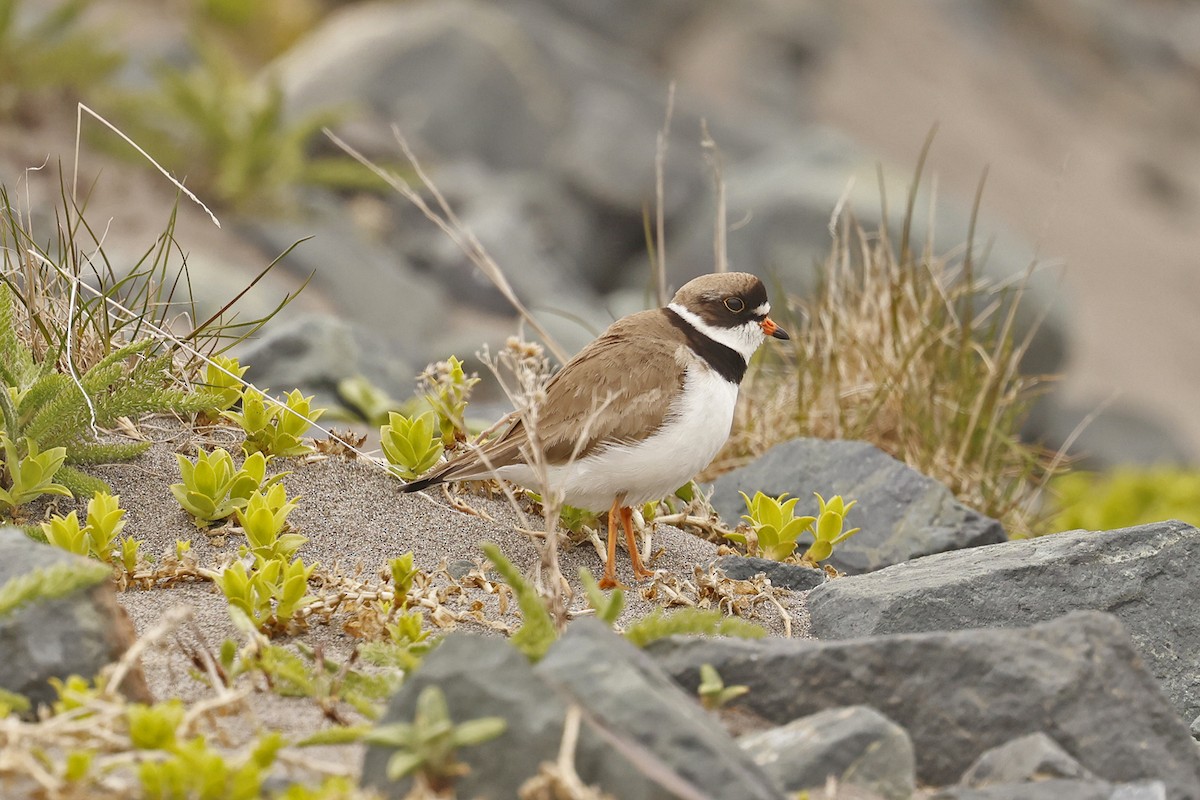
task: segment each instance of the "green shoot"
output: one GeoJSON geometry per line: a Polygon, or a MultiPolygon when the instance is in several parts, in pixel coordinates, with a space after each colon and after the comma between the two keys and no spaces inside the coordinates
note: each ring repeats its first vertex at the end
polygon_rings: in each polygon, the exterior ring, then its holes
{"type": "Polygon", "coordinates": [[[600,588],[590,570],[582,566],[579,571],[580,580],[585,590],[589,604],[594,610],[598,619],[611,627],[615,624],[624,607],[624,593],[619,587],[614,589],[606,595],[600,588]]]}
{"type": "Polygon", "coordinates": [[[303,443],[301,439],[311,425],[325,413],[325,409],[311,409],[312,396],[305,397],[296,389],[287,395],[283,404],[268,403],[260,391],[248,388],[243,394],[241,412],[224,411],[223,415],[240,426],[247,435],[243,447],[246,453],[262,452],[267,455],[286,457],[304,455],[313,451],[312,447],[303,443]]]}
{"type": "Polygon", "coordinates": [[[529,583],[515,566],[505,557],[496,544],[489,542],[483,542],[481,548],[492,565],[516,596],[522,617],[522,627],[510,637],[511,643],[520,650],[532,661],[540,660],[557,638],[557,632],[552,618],[536,588],[529,583]]]}
{"type": "Polygon", "coordinates": [[[40,526],[50,544],[81,556],[89,556],[114,566],[122,566],[128,573],[137,567],[139,543],[135,539],[118,540],[125,526],[125,510],[119,507],[119,497],[100,491],[88,501],[85,525],[81,527],[75,510],[64,517],[56,514],[40,526]]]}
{"type": "MultiPolygon", "coordinates": [[[[49,494],[72,497],[72,492],[66,487],[53,481],[62,466],[67,454],[66,447],[52,447],[42,453],[32,439],[24,438],[22,448],[4,433],[0,431],[0,445],[4,451],[3,481],[6,488],[0,488],[0,508],[10,514],[30,501],[44,494],[49,494]]],[[[0,385],[0,394],[5,391],[0,385]]]]}
{"type": "Polygon", "coordinates": [[[435,363],[426,369],[419,378],[426,387],[425,398],[437,416],[443,446],[448,449],[467,439],[468,432],[465,417],[467,402],[472,389],[481,380],[476,375],[467,376],[463,369],[463,362],[453,355],[445,361],[435,363]]]}
{"type": "Polygon", "coordinates": [[[298,498],[288,499],[282,483],[275,483],[265,492],[256,489],[243,508],[236,509],[235,513],[246,536],[250,551],[258,560],[289,559],[308,538],[297,534],[284,532],[288,526],[286,520],[288,514],[298,506],[298,498]]]}
{"type": "Polygon", "coordinates": [[[820,494],[815,493],[818,500],[820,508],[813,534],[815,540],[802,557],[808,561],[817,564],[831,555],[835,546],[857,533],[859,528],[844,531],[844,519],[847,512],[855,505],[857,500],[846,505],[840,495],[833,496],[827,503],[820,494]]]}
{"type": "Polygon", "coordinates": [[[253,453],[246,458],[241,468],[236,470],[230,453],[219,447],[210,454],[201,448],[197,448],[197,458],[194,463],[181,454],[176,455],[183,482],[170,485],[170,490],[185,511],[191,515],[197,527],[204,527],[227,518],[246,505],[254,492],[274,486],[286,473],[280,473],[264,481],[268,458],[261,453],[253,453]]]}
{"type": "Polygon", "coordinates": [[[766,631],[760,626],[735,617],[727,617],[718,610],[712,609],[684,608],[668,615],[660,609],[656,609],[630,626],[625,633],[626,638],[636,646],[643,647],[656,640],[674,635],[726,636],[756,639],[767,635],[766,631]]]}
{"type": "Polygon", "coordinates": [[[204,386],[213,394],[214,402],[210,411],[222,412],[228,410],[242,398],[243,384],[240,380],[250,367],[240,365],[238,358],[216,355],[211,358],[211,362],[206,365],[204,376],[204,386]],[[237,376],[236,380],[230,375],[237,376]]]}
{"type": "Polygon", "coordinates": [[[443,442],[435,432],[436,420],[434,412],[426,412],[414,418],[407,417],[397,412],[388,412],[389,424],[382,426],[380,432],[382,448],[394,474],[407,481],[413,480],[431,469],[437,462],[443,451],[443,442]]]}
{"type": "Polygon", "coordinates": [[[395,781],[416,772],[434,792],[442,792],[451,788],[458,777],[469,769],[456,758],[459,748],[483,743],[502,735],[507,725],[501,717],[485,717],[454,724],[450,717],[444,694],[438,686],[424,687],[418,698],[412,723],[396,723],[379,726],[365,736],[363,741],[396,749],[387,764],[388,779],[395,781]]]}
{"type": "Polygon", "coordinates": [[[705,663],[700,668],[700,682],[698,688],[698,693],[702,706],[708,710],[717,710],[733,700],[749,692],[749,687],[742,685],[731,686],[727,687],[716,669],[710,664],[705,663]]]}
{"type": "MultiPolygon", "coordinates": [[[[786,560],[796,549],[798,538],[811,528],[816,519],[811,516],[795,517],[794,508],[798,501],[797,497],[786,501],[787,493],[773,499],[760,491],[751,498],[741,492],[749,513],[742,516],[750,525],[756,537],[755,551],[762,557],[778,561],[786,560]]],[[[748,537],[739,532],[727,536],[743,545],[748,545],[748,537]]]]}

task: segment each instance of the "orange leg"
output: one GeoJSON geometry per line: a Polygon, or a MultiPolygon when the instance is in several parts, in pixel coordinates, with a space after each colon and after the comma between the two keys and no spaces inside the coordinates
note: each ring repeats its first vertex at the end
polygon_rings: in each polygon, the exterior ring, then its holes
{"type": "Polygon", "coordinates": [[[629,551],[633,570],[636,579],[641,580],[654,576],[654,572],[645,568],[641,559],[637,540],[633,528],[632,509],[628,507],[621,507],[620,511],[627,547],[629,551]]]}
{"type": "Polygon", "coordinates": [[[622,498],[618,497],[614,499],[608,518],[607,559],[603,576],[598,585],[602,589],[612,589],[619,586],[615,573],[616,555],[616,543],[617,537],[616,522],[620,502],[622,498]]]}

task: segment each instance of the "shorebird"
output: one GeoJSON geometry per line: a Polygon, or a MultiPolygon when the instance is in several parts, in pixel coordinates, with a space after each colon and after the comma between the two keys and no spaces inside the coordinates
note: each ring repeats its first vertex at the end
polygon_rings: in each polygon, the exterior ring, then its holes
{"type": "Polygon", "coordinates": [[[535,468],[526,424],[518,416],[500,436],[437,467],[430,474],[401,487],[408,493],[449,481],[501,478],[547,495],[557,490],[566,504],[596,512],[609,511],[606,566],[600,587],[616,587],[616,518],[620,517],[635,579],[653,576],[642,563],[633,530],[632,507],[670,494],[708,466],[730,434],[740,382],[755,351],[769,337],[790,338],[771,318],[766,289],[758,277],[744,273],[716,273],[699,277],[682,286],[667,306],[626,316],[613,323],[549,380],[535,416],[544,469],[535,468]]]}

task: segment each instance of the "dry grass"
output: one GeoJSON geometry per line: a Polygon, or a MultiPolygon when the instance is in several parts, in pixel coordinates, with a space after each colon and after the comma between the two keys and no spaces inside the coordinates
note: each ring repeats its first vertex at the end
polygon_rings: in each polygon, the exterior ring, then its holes
{"type": "Polygon", "coordinates": [[[812,298],[788,298],[788,327],[794,331],[791,360],[759,361],[745,380],[731,440],[709,472],[714,474],[741,465],[778,443],[796,436],[866,440],[949,487],[963,502],[1001,520],[1011,535],[1026,535],[1034,522],[1037,494],[1055,468],[1051,455],[1019,439],[1019,426],[1046,379],[1022,374],[1018,368],[1032,332],[1016,342],[1014,324],[1029,272],[1013,286],[989,284],[975,275],[970,237],[961,255],[934,255],[931,245],[916,254],[909,245],[908,223],[899,243],[892,242],[885,227],[868,232],[848,213],[835,220],[833,248],[823,267],[819,289],[812,298]]]}

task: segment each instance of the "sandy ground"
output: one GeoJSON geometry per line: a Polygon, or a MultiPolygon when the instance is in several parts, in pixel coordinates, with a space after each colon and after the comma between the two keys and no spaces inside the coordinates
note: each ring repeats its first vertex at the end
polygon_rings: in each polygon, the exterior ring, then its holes
{"type": "MultiPolygon", "coordinates": [[[[479,541],[494,541],[517,566],[531,574],[539,559],[530,538],[516,528],[517,516],[506,502],[473,496],[463,497],[491,520],[450,509],[437,493],[431,497],[397,493],[397,482],[374,464],[332,457],[314,461],[292,459],[273,461],[267,472],[292,471],[284,480],[289,495],[303,498],[289,519],[296,531],[309,538],[297,553],[308,563],[319,561],[324,569],[373,576],[392,558],[412,550],[418,567],[434,573],[434,584],[449,586],[453,579],[438,567],[465,561],[483,567],[479,541]]],[[[236,556],[242,534],[214,537],[196,528],[171,495],[167,486],[180,480],[174,452],[189,452],[193,440],[208,448],[223,444],[239,460],[237,431],[217,428],[198,438],[173,420],[151,419],[139,426],[156,443],[148,453],[134,461],[97,467],[93,472],[109,482],[127,510],[126,533],[142,541],[143,553],[153,556],[174,551],[177,540],[190,540],[200,566],[214,567],[236,556]]],[[[181,697],[191,702],[213,694],[196,676],[190,653],[200,647],[214,652],[226,638],[241,641],[227,614],[225,599],[211,583],[199,582],[152,590],[129,589],[118,597],[141,635],[158,624],[168,610],[181,605],[190,612],[190,622],[147,651],[142,664],[151,690],[157,698],[181,697]]],[[[216,721],[226,743],[235,744],[258,728],[275,729],[297,738],[329,724],[312,701],[253,691],[239,713],[216,721]]],[[[671,584],[673,578],[694,579],[696,567],[711,563],[717,546],[680,530],[659,525],[651,540],[658,555],[651,564],[671,584]]],[[[294,639],[341,659],[359,643],[341,628],[346,616],[335,614],[329,624],[318,624],[294,639]]],[[[574,613],[588,613],[576,576],[583,565],[599,576],[603,564],[593,547],[586,543],[561,552],[562,568],[576,594],[570,606],[574,613]]],[[[513,602],[506,614],[499,611],[497,597],[477,588],[466,588],[445,602],[451,612],[462,615],[475,602],[483,602],[488,622],[512,627],[519,622],[513,602]]],[[[627,605],[620,621],[624,625],[660,606],[666,595],[655,581],[626,592],[627,605]]],[[[802,595],[780,591],[777,596],[789,615],[792,636],[808,636],[802,595]]],[[[359,763],[358,748],[325,748],[307,757],[356,772],[359,763]]],[[[785,633],[784,618],[775,604],[760,602],[752,618],[777,636],[785,633]]],[[[468,619],[448,627],[498,635],[495,629],[468,619]]],[[[621,550],[618,575],[630,582],[627,554],[621,550]]],[[[342,709],[348,718],[356,717],[346,706],[342,709]]],[[[530,524],[543,524],[535,515],[530,524]]]]}

